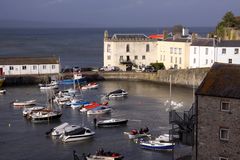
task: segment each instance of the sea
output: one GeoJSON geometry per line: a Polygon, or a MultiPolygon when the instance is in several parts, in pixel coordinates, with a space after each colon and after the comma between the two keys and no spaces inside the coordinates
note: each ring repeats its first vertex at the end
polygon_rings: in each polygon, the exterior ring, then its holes
{"type": "MultiPolygon", "coordinates": [[[[112,35],[116,33],[135,33],[149,35],[151,34],[162,33],[163,28],[78,28],[64,29],[60,28],[56,29],[23,29],[25,28],[17,29],[13,28],[11,29],[0,29],[0,56],[16,56],[20,55],[31,56],[45,56],[54,55],[59,56],[61,60],[62,68],[75,67],[73,66],[84,67],[92,67],[97,68],[103,66],[103,41],[104,31],[108,31],[109,35],[112,35]]],[[[198,35],[202,36],[206,36],[210,32],[214,31],[214,27],[190,27],[190,32],[198,33],[198,35]]],[[[169,28],[169,32],[171,31],[169,28]]]]}
{"type": "MultiPolygon", "coordinates": [[[[142,149],[138,143],[128,139],[124,132],[134,129],[138,129],[148,127],[153,138],[161,134],[166,133],[172,128],[169,122],[169,110],[172,108],[180,112],[190,109],[194,99],[193,95],[194,89],[177,86],[172,86],[172,94],[170,98],[170,89],[169,85],[159,84],[147,82],[129,81],[101,81],[97,90],[88,90],[81,93],[82,98],[87,101],[101,102],[105,101],[104,97],[107,93],[119,88],[122,88],[128,91],[129,97],[122,99],[113,99],[109,100],[109,104],[112,108],[112,113],[100,116],[88,116],[75,109],[64,107],[54,106],[62,110],[63,114],[59,121],[35,124],[24,118],[22,114],[22,108],[17,108],[13,107],[12,102],[16,100],[23,101],[25,100],[36,99],[39,105],[46,105],[48,93],[41,91],[37,85],[3,86],[7,91],[5,95],[0,95],[0,160],[74,160],[72,151],[76,151],[80,159],[82,154],[94,153],[102,147],[105,151],[117,152],[122,154],[126,160],[172,160],[174,152],[159,152],[142,149]],[[83,125],[88,127],[96,132],[94,138],[86,141],[63,143],[60,139],[45,135],[45,133],[54,127],[68,121],[70,124],[83,125]],[[126,126],[111,128],[94,128],[93,121],[94,118],[101,120],[112,118],[124,118],[129,120],[126,126]],[[171,98],[173,102],[172,105],[169,104],[171,98]]],[[[0,29],[0,56],[14,56],[23,55],[27,56],[36,55],[55,55],[60,56],[63,69],[64,68],[77,66],[82,67],[101,67],[103,64],[103,34],[106,29],[110,35],[117,33],[143,33],[147,35],[155,33],[160,33],[161,29],[155,28],[82,28],[80,29],[0,29]]],[[[202,35],[212,31],[211,28],[200,28],[189,29],[202,35]]],[[[61,86],[60,89],[65,89],[73,86],[61,86]]]]}

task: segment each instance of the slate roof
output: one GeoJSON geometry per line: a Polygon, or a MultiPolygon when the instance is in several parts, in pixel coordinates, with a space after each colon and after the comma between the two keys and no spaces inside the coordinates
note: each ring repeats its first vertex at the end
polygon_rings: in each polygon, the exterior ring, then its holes
{"type": "Polygon", "coordinates": [[[198,88],[195,94],[198,95],[210,96],[228,98],[233,98],[240,99],[240,65],[234,64],[214,63],[211,69],[210,70],[207,74],[203,81],[198,88]]]}
{"type": "Polygon", "coordinates": [[[142,34],[114,34],[112,38],[121,39],[144,39],[148,38],[146,35],[142,34]]]}
{"type": "Polygon", "coordinates": [[[183,38],[179,38],[175,39],[171,38],[168,38],[163,41],[172,42],[191,42],[191,39],[183,38]]]}
{"type": "Polygon", "coordinates": [[[214,39],[197,39],[193,40],[193,41],[191,45],[192,46],[214,46],[214,39]]]}
{"type": "Polygon", "coordinates": [[[18,65],[35,64],[57,64],[61,63],[59,61],[59,57],[54,56],[48,57],[20,57],[14,56],[12,57],[0,56],[0,65],[18,65]]]}
{"type": "Polygon", "coordinates": [[[240,40],[223,40],[219,42],[217,44],[218,47],[240,47],[240,40]]]}

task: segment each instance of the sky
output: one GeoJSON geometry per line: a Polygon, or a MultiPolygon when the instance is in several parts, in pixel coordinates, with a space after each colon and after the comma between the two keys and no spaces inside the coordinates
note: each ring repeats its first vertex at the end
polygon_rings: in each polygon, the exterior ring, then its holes
{"type": "Polygon", "coordinates": [[[96,27],[160,27],[171,26],[179,24],[190,27],[203,26],[216,26],[216,25],[227,11],[232,11],[236,15],[240,15],[240,0],[0,0],[0,22],[13,21],[20,21],[24,22],[28,21],[49,23],[66,24],[72,27],[79,27],[83,26],[96,27]]]}

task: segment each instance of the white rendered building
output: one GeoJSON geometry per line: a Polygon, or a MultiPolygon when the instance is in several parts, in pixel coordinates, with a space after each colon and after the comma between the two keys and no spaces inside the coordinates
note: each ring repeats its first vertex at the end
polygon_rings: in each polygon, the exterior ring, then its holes
{"type": "Polygon", "coordinates": [[[146,36],[143,34],[115,34],[111,37],[109,37],[107,32],[105,32],[104,39],[104,66],[115,66],[119,67],[123,71],[127,70],[131,70],[133,68],[137,68],[145,66],[150,65],[150,63],[154,63],[158,60],[156,59],[157,55],[157,40],[151,39],[146,36]]]}
{"type": "Polygon", "coordinates": [[[196,68],[211,67],[213,64],[215,60],[215,49],[214,44],[215,40],[213,39],[194,39],[190,47],[189,64],[189,68],[196,68]]]}
{"type": "Polygon", "coordinates": [[[60,73],[60,61],[59,57],[51,56],[53,57],[0,57],[0,68],[2,68],[4,74],[7,75],[30,75],[49,74],[56,74],[60,73]]]}
{"type": "Polygon", "coordinates": [[[226,41],[221,41],[217,43],[216,52],[217,52],[216,57],[217,62],[225,63],[240,64],[240,40],[224,40],[226,41]]]}
{"type": "Polygon", "coordinates": [[[215,61],[216,62],[227,63],[240,64],[240,52],[239,54],[240,46],[240,41],[236,40],[231,41],[229,40],[218,41],[214,39],[195,39],[192,43],[190,47],[189,66],[191,68],[196,68],[211,67],[215,61]]]}

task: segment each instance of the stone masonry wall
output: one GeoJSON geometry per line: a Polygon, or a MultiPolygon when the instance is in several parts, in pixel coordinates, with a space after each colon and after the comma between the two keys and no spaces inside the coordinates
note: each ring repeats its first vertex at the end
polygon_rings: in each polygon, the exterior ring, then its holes
{"type": "Polygon", "coordinates": [[[171,70],[159,70],[159,71],[155,73],[135,72],[100,72],[99,74],[107,80],[133,80],[148,81],[160,83],[169,83],[170,81],[170,76],[171,74],[172,84],[185,86],[190,87],[195,86],[199,86],[202,81],[209,70],[209,68],[202,68],[200,69],[191,69],[171,70]]]}
{"type": "Polygon", "coordinates": [[[230,99],[214,97],[202,96],[198,96],[198,133],[197,131],[198,137],[198,144],[197,148],[198,152],[198,160],[219,160],[219,157],[225,157],[230,159],[228,160],[240,160],[240,124],[240,100],[236,99],[230,99]],[[229,141],[224,141],[219,139],[219,131],[220,127],[225,128],[229,128],[229,141]],[[222,111],[220,109],[221,102],[222,100],[230,102],[230,112],[222,111]]]}

